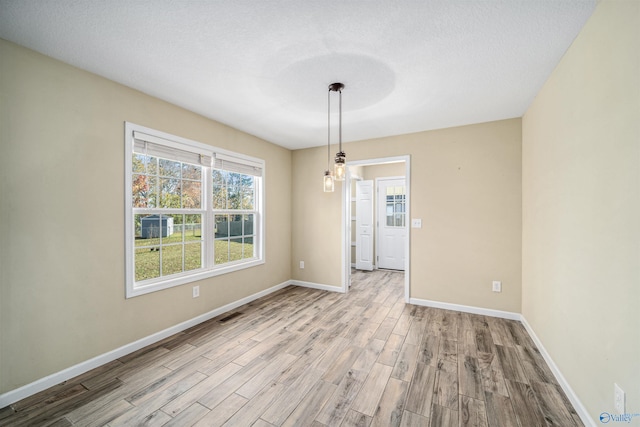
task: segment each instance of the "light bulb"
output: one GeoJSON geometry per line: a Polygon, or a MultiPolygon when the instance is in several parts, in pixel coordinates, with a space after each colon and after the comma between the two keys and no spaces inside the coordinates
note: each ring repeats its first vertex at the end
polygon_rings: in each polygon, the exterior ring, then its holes
{"type": "Polygon", "coordinates": [[[334,166],[334,170],[335,180],[338,181],[344,181],[345,179],[346,172],[346,168],[344,163],[338,164],[340,163],[336,163],[334,166]]]}
{"type": "Polygon", "coordinates": [[[330,171],[329,170],[325,171],[323,182],[324,184],[324,192],[334,192],[334,180],[332,175],[330,171]]]}

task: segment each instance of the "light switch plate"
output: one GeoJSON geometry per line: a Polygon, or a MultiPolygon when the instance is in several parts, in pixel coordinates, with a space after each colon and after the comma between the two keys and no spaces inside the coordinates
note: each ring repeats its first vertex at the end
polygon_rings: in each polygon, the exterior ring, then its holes
{"type": "Polygon", "coordinates": [[[421,219],[416,219],[414,217],[411,221],[411,227],[414,228],[420,228],[422,227],[422,223],[421,219]]]}

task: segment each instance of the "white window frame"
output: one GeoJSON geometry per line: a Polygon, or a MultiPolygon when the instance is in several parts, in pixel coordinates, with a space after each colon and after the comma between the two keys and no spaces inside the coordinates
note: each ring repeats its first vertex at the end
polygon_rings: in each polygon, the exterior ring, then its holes
{"type": "MultiPolygon", "coordinates": [[[[137,296],[252,267],[265,263],[264,248],[264,205],[265,183],[265,164],[264,160],[223,149],[128,122],[125,122],[125,249],[126,299],[137,296]],[[171,148],[207,156],[213,160],[210,165],[202,165],[202,195],[201,204],[203,212],[202,231],[204,242],[202,252],[202,268],[138,282],[135,281],[135,242],[134,215],[141,212],[141,208],[133,208],[132,179],[132,164],[135,139],[134,133],[143,134],[154,142],[171,148]],[[212,204],[212,171],[216,162],[216,155],[227,160],[231,159],[239,164],[258,169],[255,181],[255,193],[254,244],[255,254],[253,258],[214,265],[214,210],[212,204]]],[[[167,214],[176,213],[174,209],[166,209],[167,214]]],[[[196,213],[184,209],[183,214],[196,213]]],[[[230,210],[232,214],[244,212],[230,210]]],[[[164,209],[153,209],[156,212],[164,209]]]]}

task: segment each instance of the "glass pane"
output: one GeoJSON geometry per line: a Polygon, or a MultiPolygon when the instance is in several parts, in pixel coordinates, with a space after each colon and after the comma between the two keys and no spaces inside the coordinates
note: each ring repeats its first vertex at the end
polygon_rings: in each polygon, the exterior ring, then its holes
{"type": "Polygon", "coordinates": [[[146,164],[149,160],[149,157],[141,154],[138,154],[134,153],[132,157],[132,169],[133,173],[145,173],[146,171],[146,164]]]}
{"type": "Polygon", "coordinates": [[[147,175],[142,175],[134,174],[132,177],[132,199],[133,207],[147,207],[147,198],[148,186],[147,175]]]}
{"type": "Polygon", "coordinates": [[[225,179],[223,171],[222,171],[214,169],[212,171],[212,182],[214,186],[224,186],[225,184],[225,179]]]}
{"type": "Polygon", "coordinates": [[[160,276],[160,254],[159,247],[155,247],[153,248],[139,248],[135,250],[135,258],[134,262],[135,266],[135,281],[140,281],[153,278],[156,278],[160,276]]]}
{"type": "Polygon", "coordinates": [[[227,203],[228,201],[227,209],[241,209],[242,203],[242,195],[240,187],[236,185],[229,185],[227,188],[228,194],[227,203]]]}
{"type": "Polygon", "coordinates": [[[185,258],[185,271],[197,269],[201,268],[202,247],[202,243],[194,243],[192,244],[187,244],[184,246],[185,258]]]}
{"type": "Polygon", "coordinates": [[[184,215],[176,214],[170,215],[162,215],[162,243],[165,244],[174,243],[178,243],[182,242],[182,227],[184,219],[184,215]]]}
{"type": "Polygon", "coordinates": [[[143,245],[146,243],[142,240],[141,229],[141,219],[146,215],[143,215],[137,214],[133,216],[134,238],[135,242],[135,246],[138,246],[143,245]]]}
{"type": "Polygon", "coordinates": [[[234,261],[241,260],[243,257],[243,247],[242,240],[241,238],[239,239],[234,239],[230,240],[229,247],[229,261],[234,261]]]}
{"type": "Polygon", "coordinates": [[[183,271],[182,267],[183,265],[182,253],[183,245],[176,245],[164,246],[163,244],[161,253],[162,259],[162,275],[165,276],[172,274],[178,273],[183,271]]]}
{"type": "Polygon", "coordinates": [[[389,197],[387,196],[393,196],[394,194],[394,187],[388,186],[387,185],[386,190],[387,200],[389,200],[389,197]]]}
{"type": "Polygon", "coordinates": [[[386,224],[388,227],[392,227],[394,225],[394,221],[393,214],[386,216],[386,224]]]}
{"type": "Polygon", "coordinates": [[[253,187],[247,188],[246,186],[242,191],[242,204],[241,208],[247,210],[253,210],[254,208],[254,192],[253,187]]]}
{"type": "Polygon", "coordinates": [[[254,215],[252,214],[246,214],[248,215],[243,215],[243,222],[244,230],[243,234],[246,236],[253,235],[254,233],[254,215]]]}
{"type": "Polygon", "coordinates": [[[144,154],[134,153],[132,157],[132,169],[133,173],[137,173],[151,175],[157,175],[157,163],[158,159],[154,157],[150,156],[145,156],[144,154]]]}
{"type": "Polygon", "coordinates": [[[386,205],[386,215],[390,215],[393,214],[394,205],[393,202],[387,202],[386,205]]]}
{"type": "Polygon", "coordinates": [[[229,236],[229,232],[228,215],[215,215],[215,238],[227,237],[229,236]]]}
{"type": "Polygon", "coordinates": [[[160,208],[180,208],[180,180],[178,179],[160,178],[160,208]]]}
{"type": "Polygon", "coordinates": [[[213,209],[226,209],[226,187],[222,185],[213,185],[213,195],[212,199],[213,209]]]}
{"type": "Polygon", "coordinates": [[[401,224],[401,214],[395,214],[394,217],[394,225],[395,227],[399,227],[401,224]]]}
{"type": "Polygon", "coordinates": [[[254,176],[246,175],[241,175],[241,186],[242,198],[241,209],[254,209],[255,180],[254,176]]]}
{"type": "Polygon", "coordinates": [[[159,174],[160,176],[180,178],[181,174],[181,164],[180,162],[164,159],[159,159],[159,174]]]}
{"type": "Polygon", "coordinates": [[[200,208],[201,200],[201,183],[197,181],[182,181],[182,207],[189,209],[196,209],[200,208]]]}
{"type": "Polygon", "coordinates": [[[214,243],[215,258],[214,259],[215,264],[221,264],[229,262],[229,240],[216,240],[214,243]]]}
{"type": "Polygon", "coordinates": [[[202,215],[195,215],[185,215],[185,222],[183,226],[184,241],[198,241],[202,240],[201,228],[202,220],[202,215]]]}
{"type": "MultiPolygon", "coordinates": [[[[136,236],[136,246],[143,246],[156,245],[160,244],[161,231],[164,231],[162,225],[164,219],[159,215],[135,215],[135,222],[139,221],[140,232],[139,239],[136,236]]],[[[166,226],[166,219],[164,223],[166,226]]]]}
{"type": "Polygon", "coordinates": [[[255,256],[254,252],[253,237],[247,237],[249,238],[244,238],[243,243],[243,257],[246,258],[251,258],[255,256]]]}
{"type": "Polygon", "coordinates": [[[148,207],[155,207],[155,194],[157,178],[144,175],[134,174],[132,177],[132,199],[133,207],[137,208],[139,207],[143,208],[148,207]]]}
{"type": "Polygon", "coordinates": [[[148,176],[147,181],[148,186],[148,190],[146,196],[146,208],[154,208],[158,207],[158,178],[154,176],[148,176]]]}
{"type": "Polygon", "coordinates": [[[157,175],[158,173],[158,163],[159,159],[157,157],[147,156],[146,157],[147,161],[146,162],[146,171],[147,175],[157,175]]]}
{"type": "Polygon", "coordinates": [[[243,232],[243,228],[242,215],[229,215],[230,219],[229,224],[229,236],[235,237],[240,236],[242,236],[243,232]]]}
{"type": "Polygon", "coordinates": [[[182,164],[182,179],[189,179],[194,180],[201,181],[201,173],[202,167],[198,165],[186,164],[182,164]]]}
{"type": "Polygon", "coordinates": [[[394,188],[394,194],[398,195],[397,196],[405,194],[404,193],[404,187],[402,186],[397,186],[395,187],[394,188]]]}
{"type": "Polygon", "coordinates": [[[226,172],[226,177],[227,185],[230,186],[237,187],[241,187],[242,183],[242,178],[244,175],[238,173],[230,172],[226,172]]]}

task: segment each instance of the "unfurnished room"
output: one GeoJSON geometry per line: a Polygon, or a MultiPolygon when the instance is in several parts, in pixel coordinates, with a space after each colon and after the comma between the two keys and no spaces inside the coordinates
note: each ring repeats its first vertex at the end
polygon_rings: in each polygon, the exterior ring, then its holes
{"type": "Polygon", "coordinates": [[[461,426],[494,427],[640,425],[640,0],[262,0],[0,0],[0,426],[461,426]]]}

